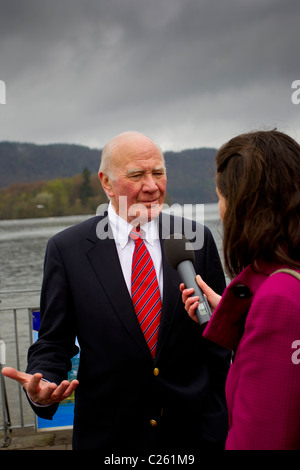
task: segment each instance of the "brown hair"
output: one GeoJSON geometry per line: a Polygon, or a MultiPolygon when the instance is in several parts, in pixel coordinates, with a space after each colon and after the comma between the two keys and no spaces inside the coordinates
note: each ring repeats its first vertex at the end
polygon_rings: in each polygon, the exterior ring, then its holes
{"type": "Polygon", "coordinates": [[[257,260],[262,259],[268,262],[278,262],[296,268],[300,268],[300,145],[290,137],[276,130],[270,131],[259,131],[237,136],[221,147],[216,156],[217,170],[216,181],[218,190],[226,200],[226,212],[224,218],[224,237],[223,242],[225,267],[228,273],[233,277],[250,264],[254,265],[257,260]]]}

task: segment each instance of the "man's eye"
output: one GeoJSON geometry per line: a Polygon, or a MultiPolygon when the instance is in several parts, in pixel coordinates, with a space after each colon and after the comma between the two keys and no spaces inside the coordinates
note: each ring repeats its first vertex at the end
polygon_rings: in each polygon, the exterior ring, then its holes
{"type": "Polygon", "coordinates": [[[165,174],[164,173],[163,171],[158,171],[153,173],[155,177],[161,177],[165,174]]]}
{"type": "Polygon", "coordinates": [[[135,174],[131,174],[130,177],[130,178],[137,179],[142,176],[141,175],[140,173],[133,173],[135,174]]]}

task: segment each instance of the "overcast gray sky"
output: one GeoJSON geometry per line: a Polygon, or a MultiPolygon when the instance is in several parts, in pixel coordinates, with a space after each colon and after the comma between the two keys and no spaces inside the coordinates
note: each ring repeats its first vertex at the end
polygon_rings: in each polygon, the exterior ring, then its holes
{"type": "Polygon", "coordinates": [[[300,141],[300,105],[294,105],[291,100],[293,80],[300,80],[299,54],[300,42],[300,0],[0,0],[0,79],[6,84],[6,105],[0,105],[0,141],[6,140],[39,143],[75,143],[100,148],[113,136],[125,130],[137,130],[149,135],[160,144],[164,151],[198,147],[217,147],[237,133],[255,129],[266,129],[276,127],[300,141]]]}

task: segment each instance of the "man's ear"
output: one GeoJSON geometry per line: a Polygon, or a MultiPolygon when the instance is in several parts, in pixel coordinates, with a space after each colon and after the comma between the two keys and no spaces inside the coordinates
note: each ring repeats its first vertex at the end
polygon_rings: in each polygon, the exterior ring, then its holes
{"type": "Polygon", "coordinates": [[[112,197],[114,197],[114,193],[112,183],[110,178],[106,174],[101,171],[99,171],[98,175],[103,189],[107,195],[108,196],[111,198],[112,197]]]}

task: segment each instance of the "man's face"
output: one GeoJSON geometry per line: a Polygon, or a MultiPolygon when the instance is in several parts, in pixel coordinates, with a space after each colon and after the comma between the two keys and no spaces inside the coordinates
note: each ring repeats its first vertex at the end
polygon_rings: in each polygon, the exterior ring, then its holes
{"type": "Polygon", "coordinates": [[[166,174],[163,160],[159,149],[146,137],[140,136],[133,139],[122,139],[115,148],[112,157],[111,166],[114,176],[114,180],[109,179],[107,176],[99,174],[104,189],[110,198],[113,206],[117,214],[131,222],[135,221],[134,224],[146,222],[158,216],[162,208],[164,201],[166,190],[166,174]]]}

